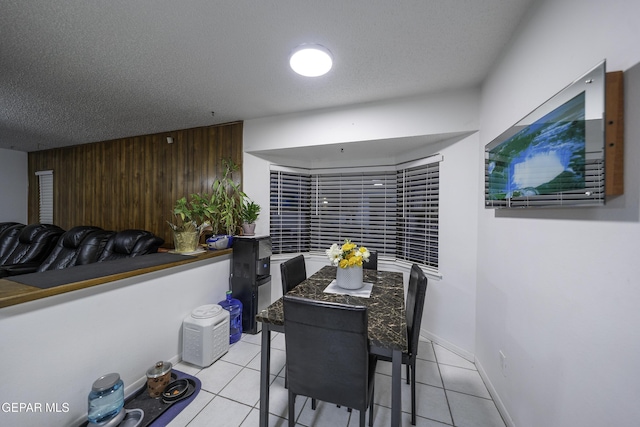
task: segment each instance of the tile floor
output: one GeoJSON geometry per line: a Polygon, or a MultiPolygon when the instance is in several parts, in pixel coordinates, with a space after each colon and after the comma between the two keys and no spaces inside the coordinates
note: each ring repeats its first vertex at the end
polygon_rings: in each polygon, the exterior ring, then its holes
{"type": "MultiPolygon", "coordinates": [[[[416,372],[417,380],[417,427],[506,427],[474,364],[434,343],[421,339],[416,372]]],[[[260,344],[261,334],[253,335],[244,335],[240,341],[232,345],[227,353],[208,368],[202,369],[187,363],[178,363],[174,368],[197,377],[202,381],[202,389],[193,402],[170,423],[169,427],[202,427],[206,426],[225,427],[257,427],[259,418],[260,344]]],[[[272,333],[270,404],[270,427],[284,427],[288,425],[287,392],[284,386],[285,342],[283,334],[272,333]]],[[[347,427],[358,426],[359,418],[358,411],[348,412],[346,408],[319,402],[316,411],[311,410],[311,399],[298,397],[296,403],[296,425],[308,427],[347,427]]],[[[377,370],[374,412],[374,427],[390,426],[391,379],[391,363],[379,362],[377,370]]],[[[410,386],[402,380],[402,426],[410,426],[410,386]]],[[[403,365],[402,370],[404,379],[406,369],[403,365]]]]}

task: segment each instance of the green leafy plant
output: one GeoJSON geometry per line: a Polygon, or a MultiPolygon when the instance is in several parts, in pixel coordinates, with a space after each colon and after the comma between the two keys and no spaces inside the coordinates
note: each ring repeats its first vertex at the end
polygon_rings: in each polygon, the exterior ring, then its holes
{"type": "Polygon", "coordinates": [[[260,210],[261,210],[261,206],[255,203],[251,199],[245,198],[242,211],[242,215],[241,215],[243,222],[248,224],[255,223],[259,216],[260,210]]]}
{"type": "Polygon", "coordinates": [[[174,222],[167,221],[173,231],[180,232],[196,232],[200,235],[207,230],[211,230],[210,218],[213,208],[211,207],[210,200],[207,195],[197,194],[192,194],[189,201],[186,197],[179,198],[175,204],[173,210],[174,222]]]}
{"type": "Polygon", "coordinates": [[[198,231],[200,235],[207,230],[219,235],[225,234],[232,235],[236,234],[240,228],[243,220],[243,202],[246,196],[240,188],[240,184],[233,181],[233,173],[240,168],[233,161],[224,159],[223,163],[224,169],[222,176],[214,181],[211,188],[211,193],[199,193],[191,194],[189,198],[183,197],[177,200],[173,210],[174,221],[168,223],[174,231],[198,231]]]}
{"type": "Polygon", "coordinates": [[[240,168],[231,160],[223,160],[224,170],[222,177],[215,180],[212,185],[211,204],[211,213],[212,225],[214,233],[220,234],[236,235],[242,224],[243,201],[247,195],[240,189],[240,184],[233,181],[233,174],[240,168]]]}

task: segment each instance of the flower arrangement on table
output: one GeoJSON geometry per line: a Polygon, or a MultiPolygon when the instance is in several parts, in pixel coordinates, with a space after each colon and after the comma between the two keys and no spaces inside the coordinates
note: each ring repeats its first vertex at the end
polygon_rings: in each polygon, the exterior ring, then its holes
{"type": "Polygon", "coordinates": [[[347,239],[346,239],[343,245],[333,244],[326,251],[327,256],[333,265],[342,268],[346,268],[355,266],[362,267],[363,263],[368,261],[370,253],[364,246],[359,247],[354,243],[347,239]]]}
{"type": "Polygon", "coordinates": [[[363,246],[359,247],[354,243],[346,239],[343,245],[333,244],[326,252],[326,253],[332,265],[337,267],[336,279],[336,283],[339,287],[347,289],[359,289],[363,287],[363,262],[367,262],[371,253],[363,246]]]}

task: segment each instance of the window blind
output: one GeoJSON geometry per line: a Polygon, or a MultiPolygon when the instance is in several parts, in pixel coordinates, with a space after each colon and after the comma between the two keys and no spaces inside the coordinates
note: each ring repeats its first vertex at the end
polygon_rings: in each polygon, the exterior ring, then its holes
{"type": "Polygon", "coordinates": [[[371,250],[376,250],[380,255],[395,256],[396,248],[396,225],[395,221],[396,203],[396,175],[394,170],[386,171],[351,173],[326,173],[312,175],[311,184],[311,252],[323,252],[334,243],[341,244],[346,238],[371,250]]]}
{"type": "Polygon", "coordinates": [[[39,222],[43,224],[53,224],[53,173],[52,169],[47,171],[40,171],[36,172],[36,176],[38,176],[39,184],[39,222]]]}
{"type": "Polygon", "coordinates": [[[274,254],[289,253],[309,252],[310,234],[310,178],[309,174],[271,170],[270,175],[270,231],[272,242],[272,250],[274,254]]]}
{"type": "Polygon", "coordinates": [[[439,162],[443,160],[441,154],[394,167],[369,168],[355,172],[342,173],[339,169],[307,171],[284,171],[275,166],[271,173],[271,231],[274,253],[311,252],[323,253],[334,243],[341,243],[347,239],[385,256],[417,263],[437,269],[438,265],[439,177],[439,162]]]}
{"type": "Polygon", "coordinates": [[[439,201],[439,161],[411,168],[401,169],[397,171],[397,192],[398,196],[397,225],[398,229],[397,236],[398,241],[396,258],[425,265],[434,268],[438,267],[439,201]]]}

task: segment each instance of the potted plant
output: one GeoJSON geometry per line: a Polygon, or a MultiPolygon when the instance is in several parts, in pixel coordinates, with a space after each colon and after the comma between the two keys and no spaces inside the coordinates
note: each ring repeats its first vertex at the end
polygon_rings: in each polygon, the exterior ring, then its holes
{"type": "Polygon", "coordinates": [[[211,225],[212,225],[214,236],[206,241],[211,249],[219,249],[231,247],[233,235],[237,234],[241,227],[242,221],[243,201],[246,196],[244,192],[240,189],[240,184],[233,181],[233,173],[238,170],[238,166],[230,160],[223,160],[224,172],[221,178],[215,180],[212,186],[212,192],[210,196],[211,225]]]}
{"type": "Polygon", "coordinates": [[[243,222],[242,226],[244,235],[251,236],[255,235],[255,223],[259,215],[261,209],[260,205],[256,204],[251,199],[245,198],[242,211],[241,217],[243,222]]]}
{"type": "Polygon", "coordinates": [[[206,195],[196,194],[192,194],[189,201],[186,197],[179,198],[173,208],[174,222],[167,221],[173,232],[175,252],[193,252],[197,250],[199,239],[203,232],[207,230],[211,230],[210,219],[212,208],[206,195]]]}

